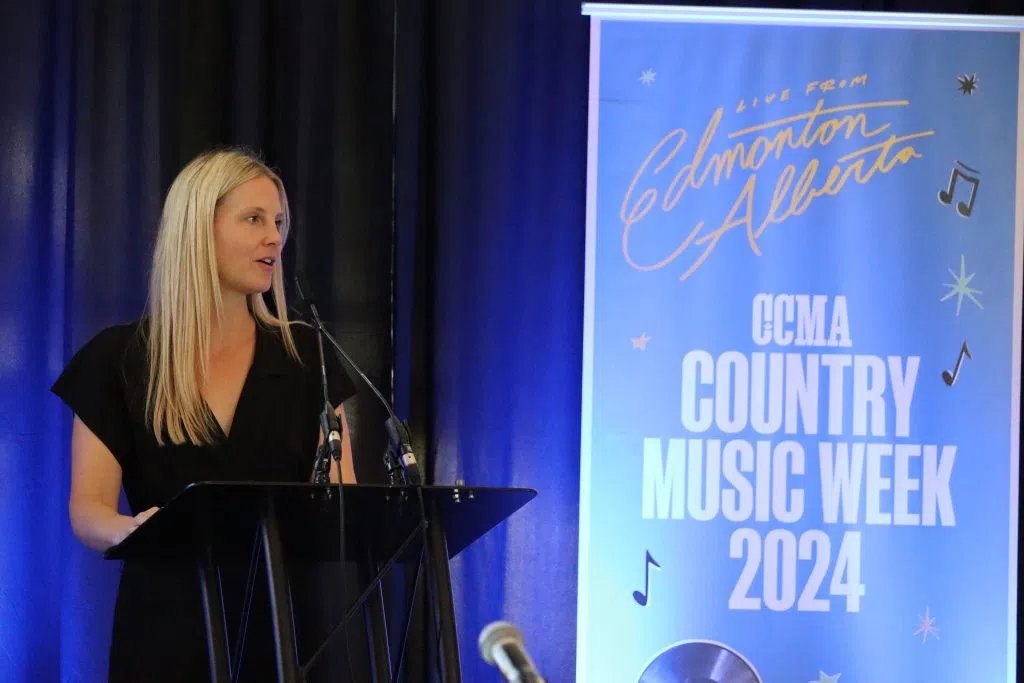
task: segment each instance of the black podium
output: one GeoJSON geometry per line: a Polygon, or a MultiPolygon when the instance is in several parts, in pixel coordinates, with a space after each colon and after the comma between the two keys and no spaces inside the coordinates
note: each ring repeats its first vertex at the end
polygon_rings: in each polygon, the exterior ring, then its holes
{"type": "MultiPolygon", "coordinates": [[[[218,563],[251,559],[253,529],[259,527],[266,568],[279,682],[294,683],[304,680],[309,663],[303,666],[296,659],[286,561],[338,561],[340,532],[337,485],[246,482],[198,482],[187,487],[122,542],[104,553],[111,560],[196,561],[202,593],[213,683],[228,683],[231,679],[225,621],[218,577],[218,563]]],[[[361,595],[348,607],[338,628],[342,628],[379,586],[381,580],[397,562],[420,561],[425,570],[426,590],[436,621],[440,643],[439,655],[444,683],[461,682],[449,567],[449,560],[535,497],[535,490],[464,487],[400,487],[344,485],[345,558],[368,558],[377,571],[361,595]]]]}

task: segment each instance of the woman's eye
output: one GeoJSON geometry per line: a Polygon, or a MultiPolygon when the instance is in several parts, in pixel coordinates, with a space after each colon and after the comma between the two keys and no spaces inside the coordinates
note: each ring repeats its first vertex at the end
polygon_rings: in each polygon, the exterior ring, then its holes
{"type": "Polygon", "coordinates": [[[246,220],[252,224],[253,224],[257,223],[260,219],[259,215],[251,215],[246,217],[246,220]]]}

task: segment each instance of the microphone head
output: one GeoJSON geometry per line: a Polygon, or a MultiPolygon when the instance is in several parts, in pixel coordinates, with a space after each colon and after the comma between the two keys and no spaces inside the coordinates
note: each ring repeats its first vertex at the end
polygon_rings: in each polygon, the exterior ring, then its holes
{"type": "Polygon", "coordinates": [[[309,307],[313,302],[310,293],[311,291],[308,285],[308,281],[304,273],[305,272],[298,272],[294,278],[296,292],[304,307],[309,307]]]}
{"type": "Polygon", "coordinates": [[[303,272],[298,272],[294,278],[296,291],[300,299],[302,306],[310,315],[316,328],[322,328],[322,324],[317,307],[311,293],[312,291],[306,278],[303,272]]]}
{"type": "Polygon", "coordinates": [[[516,644],[523,650],[523,636],[517,627],[510,623],[502,621],[495,621],[488,625],[481,631],[478,641],[481,656],[489,665],[495,665],[493,654],[494,646],[499,644],[512,643],[516,644]]]}

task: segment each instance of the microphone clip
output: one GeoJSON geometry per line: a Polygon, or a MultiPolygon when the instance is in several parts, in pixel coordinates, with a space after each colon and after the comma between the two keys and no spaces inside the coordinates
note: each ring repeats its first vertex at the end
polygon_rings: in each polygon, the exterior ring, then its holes
{"type": "Polygon", "coordinates": [[[320,416],[320,424],[323,441],[318,447],[313,467],[313,484],[325,485],[330,483],[330,471],[333,460],[340,465],[342,457],[342,427],[338,416],[331,407],[329,403],[325,402],[325,406],[320,416]]]}
{"type": "Polygon", "coordinates": [[[321,431],[329,456],[340,463],[342,456],[342,428],[339,417],[331,406],[329,402],[325,401],[324,409],[320,416],[320,421],[321,431]]]}
{"type": "Polygon", "coordinates": [[[314,459],[312,483],[318,485],[328,485],[330,482],[330,474],[331,458],[326,445],[322,444],[317,448],[316,458],[314,459]]]}
{"type": "Polygon", "coordinates": [[[394,475],[396,469],[401,473],[402,482],[416,486],[422,485],[422,477],[417,459],[411,445],[410,431],[407,424],[395,416],[387,418],[385,423],[389,444],[384,458],[385,466],[388,470],[389,484],[394,475]]]}

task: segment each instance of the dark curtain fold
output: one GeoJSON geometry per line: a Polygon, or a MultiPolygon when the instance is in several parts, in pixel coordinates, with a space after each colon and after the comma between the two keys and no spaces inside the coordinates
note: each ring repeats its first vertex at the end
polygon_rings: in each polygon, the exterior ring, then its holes
{"type": "Polygon", "coordinates": [[[419,133],[398,134],[398,167],[406,182],[418,180],[417,191],[399,184],[400,198],[414,198],[418,205],[398,205],[399,248],[404,230],[415,236],[407,255],[415,285],[402,287],[407,269],[398,270],[399,291],[414,290],[408,326],[412,340],[409,383],[422,389],[412,393],[411,412],[428,447],[435,483],[537,487],[539,498],[453,560],[452,575],[464,681],[491,680],[498,674],[477,655],[477,634],[491,620],[508,619],[519,625],[540,668],[550,680],[574,680],[575,603],[579,468],[579,438],[588,62],[588,26],[577,3],[440,0],[399,4],[399,45],[405,18],[420,10],[420,53],[398,61],[398,93],[418,93],[397,119],[419,133]]]}

